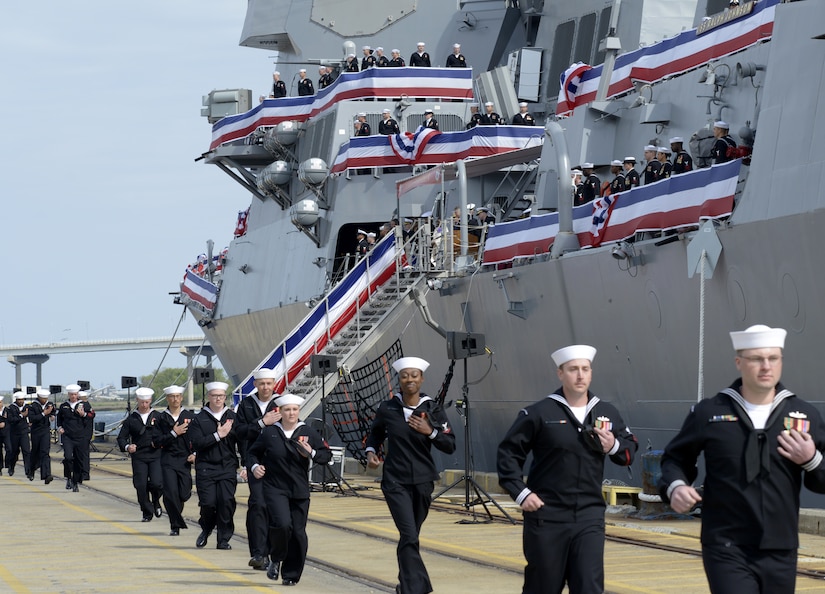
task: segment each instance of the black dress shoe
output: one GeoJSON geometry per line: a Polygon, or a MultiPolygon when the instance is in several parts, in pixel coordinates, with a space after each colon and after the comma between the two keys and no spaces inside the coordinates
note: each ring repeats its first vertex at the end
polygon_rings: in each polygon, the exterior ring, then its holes
{"type": "Polygon", "coordinates": [[[267,578],[273,580],[277,580],[279,576],[280,567],[280,563],[272,560],[269,565],[267,572],[267,578]]]}
{"type": "Polygon", "coordinates": [[[154,516],[160,518],[162,515],[162,508],[158,505],[156,505],[154,509],[154,516]]]}
{"type": "Polygon", "coordinates": [[[68,490],[72,489],[72,483],[71,479],[67,479],[66,482],[66,490],[68,490]]]}
{"type": "Polygon", "coordinates": [[[31,474],[27,474],[27,478],[31,481],[35,480],[34,479],[34,475],[33,473],[31,474]]]}
{"type": "Polygon", "coordinates": [[[13,476],[14,475],[14,471],[13,469],[9,469],[9,476],[13,476]]]}
{"type": "Polygon", "coordinates": [[[75,492],[79,492],[79,488],[78,483],[72,483],[72,491],[75,492]]]}
{"type": "Polygon", "coordinates": [[[255,556],[250,559],[248,566],[252,567],[257,570],[267,570],[269,564],[269,560],[267,556],[255,556]]]}
{"type": "Polygon", "coordinates": [[[170,531],[169,536],[179,536],[179,529],[177,528],[172,528],[170,531]]]}
{"type": "Polygon", "coordinates": [[[53,481],[54,477],[52,475],[48,475],[44,480],[45,484],[49,484],[53,481]]]}
{"type": "Polygon", "coordinates": [[[223,542],[219,542],[216,547],[216,549],[221,550],[231,550],[232,548],[231,546],[228,542],[224,541],[223,542]]]}
{"type": "Polygon", "coordinates": [[[298,581],[299,580],[289,579],[285,579],[282,581],[282,585],[287,586],[293,586],[297,585],[298,581]]]}
{"type": "Polygon", "coordinates": [[[209,534],[205,531],[202,531],[198,537],[196,541],[196,547],[198,548],[202,548],[206,546],[209,534]]]}
{"type": "Polygon", "coordinates": [[[144,514],[142,518],[142,522],[149,522],[153,519],[151,515],[148,515],[144,514]]]}

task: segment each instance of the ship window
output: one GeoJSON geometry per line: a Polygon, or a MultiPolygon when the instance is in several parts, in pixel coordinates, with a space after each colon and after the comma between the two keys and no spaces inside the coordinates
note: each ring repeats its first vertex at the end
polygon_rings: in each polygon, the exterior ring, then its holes
{"type": "MultiPolygon", "coordinates": [[[[453,114],[439,113],[435,113],[434,116],[439,126],[440,132],[452,132],[465,130],[465,123],[461,117],[453,114]]],[[[422,111],[421,113],[411,113],[407,114],[404,120],[400,125],[402,126],[406,125],[406,132],[414,133],[424,121],[424,115],[422,111]]]]}
{"type": "Polygon", "coordinates": [[[549,80],[548,85],[552,85],[548,90],[548,96],[552,91],[557,91],[561,75],[571,65],[571,49],[573,46],[573,38],[575,30],[575,21],[569,21],[559,25],[555,32],[549,71],[549,80]]]}
{"type": "Polygon", "coordinates": [[[712,16],[722,12],[729,7],[729,0],[708,0],[706,8],[706,16],[712,16]]]}
{"type": "Polygon", "coordinates": [[[605,54],[604,50],[599,50],[598,47],[608,34],[610,24],[611,12],[611,7],[607,7],[602,10],[599,20],[597,38],[596,36],[597,44],[595,57],[591,64],[595,66],[603,63],[605,58],[605,54]]]}
{"type": "Polygon", "coordinates": [[[588,64],[592,64],[593,50],[593,44],[596,22],[596,13],[591,13],[584,16],[580,19],[572,62],[576,62],[580,61],[588,64]]]}

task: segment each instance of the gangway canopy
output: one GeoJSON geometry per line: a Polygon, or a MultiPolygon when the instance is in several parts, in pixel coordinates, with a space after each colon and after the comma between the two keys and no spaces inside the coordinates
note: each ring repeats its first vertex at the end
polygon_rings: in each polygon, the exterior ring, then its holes
{"type": "MultiPolygon", "coordinates": [[[[477,177],[509,167],[533,161],[539,158],[543,146],[539,145],[466,161],[465,162],[467,178],[477,177]]],[[[398,198],[418,187],[425,185],[439,184],[443,181],[451,181],[457,179],[457,171],[455,162],[443,163],[442,164],[422,173],[396,182],[398,198]]]]}

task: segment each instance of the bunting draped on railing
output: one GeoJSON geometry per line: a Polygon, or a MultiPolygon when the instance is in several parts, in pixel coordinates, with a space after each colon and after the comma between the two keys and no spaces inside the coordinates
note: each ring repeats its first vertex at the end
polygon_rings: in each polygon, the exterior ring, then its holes
{"type": "MultiPolygon", "coordinates": [[[[744,49],[756,43],[771,38],[776,6],[781,0],[762,0],[755,3],[750,14],[699,34],[693,29],[652,45],[619,55],[616,60],[608,92],[608,98],[630,91],[634,81],[649,83],[657,82],[667,77],[688,71],[714,60],[744,49]]],[[[575,64],[562,75],[556,113],[560,116],[570,115],[575,107],[594,101],[599,86],[602,69],[601,65],[588,69],[575,64]]]]}
{"type": "MultiPolygon", "coordinates": [[[[415,160],[414,164],[427,164],[434,165],[469,158],[484,157],[542,144],[544,135],[543,128],[522,126],[477,126],[469,130],[457,132],[445,132],[431,136],[415,160]]],[[[342,144],[331,169],[332,173],[339,173],[347,169],[357,168],[402,166],[412,164],[397,154],[391,143],[391,136],[376,135],[365,137],[355,137],[342,144]]]]}
{"type": "MultiPolygon", "coordinates": [[[[318,304],[288,337],[271,352],[256,368],[276,369],[275,392],[281,393],[309,362],[311,355],[320,353],[330,339],[336,336],[356,314],[369,297],[396,272],[396,244],[393,236],[389,235],[375,246],[371,252],[357,264],[343,280],[330,291],[329,295],[318,304]]],[[[253,372],[236,388],[235,395],[242,397],[251,393],[254,387],[253,372]]]]}
{"type": "Polygon", "coordinates": [[[454,99],[472,99],[472,68],[406,68],[372,68],[356,73],[342,73],[331,86],[321,90],[312,96],[289,98],[267,99],[251,110],[242,114],[224,117],[213,125],[210,150],[222,144],[246,137],[260,127],[274,126],[283,121],[305,121],[331,108],[339,101],[369,98],[397,98],[403,96],[454,99]]]}
{"type": "Polygon", "coordinates": [[[218,287],[214,284],[196,274],[191,270],[187,270],[181,285],[181,301],[186,305],[192,306],[206,314],[211,315],[217,302],[218,291],[218,287]]]}
{"type": "MultiPolygon", "coordinates": [[[[598,200],[573,208],[573,229],[582,247],[595,247],[604,242],[616,242],[632,236],[637,232],[658,231],[695,225],[703,220],[728,216],[731,212],[742,160],[735,161],[676,176],[611,196],[612,206],[598,200]]],[[[489,228],[484,250],[483,264],[495,264],[508,262],[521,257],[529,257],[548,252],[559,230],[558,213],[551,213],[496,225],[489,228]]]]}

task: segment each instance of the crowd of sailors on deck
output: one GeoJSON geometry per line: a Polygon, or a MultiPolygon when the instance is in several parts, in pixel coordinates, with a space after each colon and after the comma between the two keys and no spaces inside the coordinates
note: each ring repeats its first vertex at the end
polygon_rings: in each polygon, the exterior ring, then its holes
{"type": "MultiPolygon", "coordinates": [[[[694,170],[694,160],[684,147],[684,138],[676,136],[669,139],[669,146],[644,145],[643,149],[644,157],[641,172],[636,170],[637,160],[633,155],[611,161],[610,166],[611,179],[603,182],[594,172],[595,165],[588,161],[570,171],[573,188],[574,206],[579,206],[590,202],[596,198],[618,193],[649,184],[694,170]]],[[[729,124],[720,120],[715,122],[713,128],[714,140],[710,153],[713,164],[721,164],[736,158],[737,142],[729,135],[729,124]]]]}

